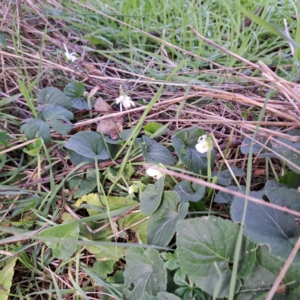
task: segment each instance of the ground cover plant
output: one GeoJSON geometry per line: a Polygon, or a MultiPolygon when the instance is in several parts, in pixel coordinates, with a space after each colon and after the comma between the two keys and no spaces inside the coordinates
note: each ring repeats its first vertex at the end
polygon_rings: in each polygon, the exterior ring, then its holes
{"type": "Polygon", "coordinates": [[[299,226],[300,222],[299,53],[300,38],[299,7],[292,1],[151,1],[3,1],[1,6],[0,49],[1,60],[0,105],[0,299],[291,299],[298,299],[300,294],[299,226]]]}

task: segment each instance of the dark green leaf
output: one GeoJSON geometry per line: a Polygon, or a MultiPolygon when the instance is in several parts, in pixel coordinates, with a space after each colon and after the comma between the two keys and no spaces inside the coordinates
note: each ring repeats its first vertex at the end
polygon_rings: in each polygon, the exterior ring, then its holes
{"type": "MultiPolygon", "coordinates": [[[[197,128],[190,128],[179,131],[172,136],[172,141],[176,152],[179,157],[184,164],[192,171],[196,174],[206,174],[207,170],[207,153],[200,153],[196,150],[195,146],[197,143],[200,136],[205,135],[205,131],[201,129],[197,128]]],[[[211,150],[211,166],[214,161],[215,151],[211,150]]]]}
{"type": "Polygon", "coordinates": [[[0,171],[2,169],[6,162],[6,154],[0,154],[0,171]]]}
{"type": "Polygon", "coordinates": [[[7,140],[11,139],[10,138],[9,133],[8,135],[7,131],[0,131],[0,145],[5,146],[7,146],[7,140]]]}
{"type": "Polygon", "coordinates": [[[157,296],[151,296],[147,293],[144,294],[142,299],[140,300],[181,300],[180,298],[173,294],[166,292],[159,292],[157,296]]]}
{"type": "MultiPolygon", "coordinates": [[[[243,140],[241,147],[241,151],[243,155],[249,154],[251,143],[252,141],[253,140],[247,137],[243,140]]],[[[258,144],[254,141],[253,144],[253,154],[257,154],[262,151],[263,148],[264,147],[258,144]]],[[[264,144],[266,139],[257,138],[257,139],[260,143],[264,144]]]]}
{"type": "Polygon", "coordinates": [[[71,150],[68,150],[68,151],[70,158],[71,162],[75,165],[77,165],[83,162],[85,162],[94,163],[94,159],[90,158],[88,158],[75,152],[71,150]]]}
{"type": "Polygon", "coordinates": [[[95,262],[93,266],[92,271],[96,273],[99,276],[104,279],[108,276],[106,275],[113,273],[114,269],[114,264],[117,263],[113,260],[111,260],[103,259],[103,260],[95,262]]]}
{"type": "Polygon", "coordinates": [[[251,276],[247,279],[243,280],[243,284],[241,289],[234,299],[237,300],[252,300],[257,299],[257,297],[269,291],[276,278],[276,276],[274,275],[269,271],[265,268],[264,268],[257,263],[256,262],[253,268],[251,276]]]}
{"type": "MultiPolygon", "coordinates": [[[[299,153],[300,149],[300,142],[293,142],[289,140],[281,138],[277,138],[277,140],[284,144],[283,145],[275,142],[273,142],[272,147],[273,150],[277,153],[284,157],[289,161],[299,167],[300,163],[300,155],[296,152],[291,149],[296,149],[299,153]],[[289,147],[291,148],[286,148],[289,147]]],[[[300,130],[296,129],[288,132],[286,133],[292,136],[300,136],[300,130]]],[[[287,164],[291,169],[293,171],[297,173],[300,173],[298,169],[299,168],[296,168],[291,164],[287,162],[287,164]]]]}
{"type": "MultiPolygon", "coordinates": [[[[269,253],[269,248],[266,246],[262,246],[258,248],[257,255],[257,260],[259,265],[264,268],[270,272],[271,272],[276,278],[283,267],[286,261],[286,259],[282,259],[276,255],[271,255],[273,254],[269,253]]],[[[300,284],[300,263],[298,262],[292,261],[294,262],[290,265],[288,270],[283,280],[284,283],[289,284],[289,289],[291,290],[295,289],[295,290],[299,288],[300,284]]]]}
{"type": "MultiPolygon", "coordinates": [[[[220,191],[219,191],[216,196],[214,200],[214,202],[219,203],[230,203],[233,201],[234,197],[235,196],[228,193],[220,191]]],[[[241,186],[241,190],[236,186],[227,186],[227,189],[234,191],[240,192],[244,192],[246,188],[244,187],[246,186],[241,186]]]]}
{"type": "Polygon", "coordinates": [[[179,197],[175,192],[171,191],[167,191],[163,193],[163,198],[162,203],[159,207],[150,217],[148,223],[148,234],[147,232],[148,240],[148,244],[159,246],[163,247],[168,245],[174,235],[176,231],[176,224],[179,220],[184,219],[187,214],[188,210],[188,203],[181,203],[178,207],[178,212],[177,210],[177,206],[179,202],[179,197]]]}
{"type": "Polygon", "coordinates": [[[130,248],[126,257],[126,266],[124,274],[125,282],[125,288],[124,292],[125,296],[125,299],[136,300],[141,300],[146,291],[150,295],[156,295],[160,292],[166,290],[167,280],[167,272],[164,266],[164,262],[160,257],[158,251],[154,249],[148,248],[144,251],[143,249],[139,248],[130,248]]]}
{"type": "Polygon", "coordinates": [[[79,132],[74,135],[66,142],[65,147],[85,157],[90,158],[102,160],[106,160],[110,158],[110,155],[106,148],[106,144],[101,135],[95,132],[87,131],[89,132],[79,132]]]}
{"type": "Polygon", "coordinates": [[[287,173],[282,177],[280,178],[279,182],[286,185],[287,187],[297,189],[300,185],[300,174],[292,171],[291,171],[287,173]]]}
{"type": "Polygon", "coordinates": [[[97,184],[96,178],[96,174],[95,170],[88,170],[86,176],[87,177],[75,176],[68,180],[68,185],[70,189],[70,190],[74,190],[77,188],[76,192],[74,194],[74,198],[78,198],[83,196],[91,192],[96,188],[97,184]]]}
{"type": "MultiPolygon", "coordinates": [[[[229,169],[225,170],[224,170],[219,173],[218,171],[213,172],[212,176],[218,176],[218,180],[217,182],[218,184],[223,186],[227,186],[231,184],[233,178],[229,169]]],[[[245,171],[234,166],[233,167],[232,165],[231,170],[234,176],[239,177],[244,176],[246,175],[245,171]]]]}
{"type": "Polygon", "coordinates": [[[47,123],[51,127],[61,134],[64,135],[68,134],[71,129],[72,129],[72,125],[70,121],[74,118],[73,113],[66,109],[62,107],[58,107],[51,104],[46,104],[48,105],[40,105],[37,107],[42,113],[44,119],[47,123]]]}
{"type": "Polygon", "coordinates": [[[164,146],[158,143],[154,140],[146,136],[143,136],[143,142],[141,143],[141,147],[145,160],[150,163],[160,163],[166,165],[170,165],[174,164],[176,160],[175,159],[171,152],[164,146]]]}
{"type": "MultiPolygon", "coordinates": [[[[220,279],[217,267],[222,275],[222,282],[218,297],[227,297],[229,292],[229,285],[232,274],[229,266],[233,261],[237,238],[239,230],[239,226],[228,220],[214,217],[204,217],[178,221],[177,226],[177,247],[179,264],[186,275],[200,288],[211,295],[215,293],[215,288],[220,279]]],[[[255,262],[255,245],[245,238],[243,238],[243,245],[241,250],[240,265],[247,263],[239,272],[238,277],[248,277],[255,262]]],[[[240,287],[240,281],[237,277],[236,288],[237,292],[240,287]]]]}
{"type": "Polygon", "coordinates": [[[54,256],[59,259],[65,260],[71,257],[75,251],[77,247],[77,242],[79,235],[79,226],[77,222],[70,223],[59,225],[44,230],[38,235],[46,239],[42,241],[48,246],[48,247],[52,249],[54,256]],[[53,239],[53,241],[50,240],[53,239]],[[56,240],[59,239],[59,241],[56,240]]]}
{"type": "MultiPolygon", "coordinates": [[[[84,91],[85,91],[84,86],[82,82],[73,82],[71,83],[70,83],[64,88],[64,92],[68,99],[70,99],[73,103],[73,107],[78,109],[81,110],[86,109],[90,109],[89,104],[86,98],[83,97],[84,91]]],[[[93,106],[94,102],[95,101],[91,101],[91,106],[93,106]]]]}
{"type": "MultiPolygon", "coordinates": [[[[256,203],[248,201],[245,223],[244,234],[250,237],[254,241],[259,244],[264,244],[269,246],[272,254],[285,258],[287,258],[293,248],[298,237],[296,234],[298,228],[298,224],[294,216],[279,210],[256,203]]],[[[250,195],[259,198],[264,194],[268,197],[271,203],[284,207],[288,207],[293,210],[300,211],[300,195],[298,191],[293,189],[289,189],[285,187],[280,188],[274,187],[276,188],[265,188],[263,192],[251,192],[250,195]]],[[[231,207],[231,217],[236,222],[241,222],[245,203],[244,198],[235,197],[231,207]]],[[[300,262],[300,254],[298,254],[294,260],[295,261],[300,262]]]]}
{"type": "Polygon", "coordinates": [[[175,186],[174,191],[178,194],[180,198],[180,202],[187,202],[185,201],[197,202],[201,200],[204,196],[205,195],[206,187],[195,183],[191,183],[190,181],[184,180],[183,180],[175,186]]]}
{"type": "Polygon", "coordinates": [[[162,198],[164,185],[164,180],[162,176],[161,178],[159,178],[155,184],[156,185],[150,184],[148,184],[145,190],[141,193],[141,197],[140,201],[141,203],[140,207],[143,214],[151,214],[155,212],[159,206],[161,202],[162,198]]]}
{"type": "Polygon", "coordinates": [[[3,33],[4,32],[0,32],[0,46],[2,46],[4,50],[5,48],[6,50],[7,45],[5,37],[3,33]]]}
{"type": "Polygon", "coordinates": [[[21,133],[24,133],[27,139],[34,139],[40,137],[44,140],[45,144],[50,143],[51,141],[50,128],[48,124],[44,121],[39,119],[31,118],[27,119],[25,119],[23,124],[20,129],[21,133]]]}
{"type": "Polygon", "coordinates": [[[38,93],[38,102],[42,104],[51,104],[57,106],[63,107],[67,109],[71,109],[73,104],[73,102],[67,98],[65,94],[63,92],[56,88],[52,87],[48,87],[43,89],[38,93]]]}

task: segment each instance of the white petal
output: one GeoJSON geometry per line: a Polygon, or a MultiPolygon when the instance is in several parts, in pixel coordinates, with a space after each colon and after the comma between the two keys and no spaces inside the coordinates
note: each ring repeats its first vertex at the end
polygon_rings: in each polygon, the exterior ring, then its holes
{"type": "Polygon", "coordinates": [[[206,141],[207,137],[207,135],[203,135],[198,138],[198,143],[202,141],[206,141]]]}
{"type": "Polygon", "coordinates": [[[209,147],[207,142],[206,141],[203,141],[199,142],[199,143],[195,145],[196,149],[199,153],[206,153],[208,151],[209,147]]]}
{"type": "Polygon", "coordinates": [[[159,178],[163,176],[163,174],[157,170],[150,167],[150,168],[147,169],[146,172],[148,176],[153,177],[159,178]]]}
{"type": "Polygon", "coordinates": [[[117,98],[116,99],[116,104],[118,104],[123,102],[123,98],[125,97],[121,96],[117,98]]]}

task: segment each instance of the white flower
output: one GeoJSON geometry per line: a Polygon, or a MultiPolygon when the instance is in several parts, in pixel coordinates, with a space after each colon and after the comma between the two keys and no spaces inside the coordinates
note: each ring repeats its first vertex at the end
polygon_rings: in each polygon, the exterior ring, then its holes
{"type": "Polygon", "coordinates": [[[199,137],[198,142],[195,146],[196,150],[200,153],[206,153],[207,151],[211,149],[210,145],[207,139],[207,135],[203,135],[199,137]]]}
{"type": "Polygon", "coordinates": [[[69,52],[65,44],[63,44],[66,51],[65,50],[65,54],[66,58],[72,62],[73,62],[79,58],[76,57],[76,53],[75,52],[69,53],[69,52]]]}
{"type": "Polygon", "coordinates": [[[120,109],[122,112],[122,106],[126,109],[130,107],[131,105],[134,106],[135,106],[135,104],[131,99],[129,96],[125,95],[120,95],[116,100],[116,104],[120,104],[120,109]]]}
{"type": "Polygon", "coordinates": [[[149,167],[146,171],[147,175],[151,177],[154,177],[158,179],[164,175],[159,171],[153,168],[154,167],[149,167]]]}

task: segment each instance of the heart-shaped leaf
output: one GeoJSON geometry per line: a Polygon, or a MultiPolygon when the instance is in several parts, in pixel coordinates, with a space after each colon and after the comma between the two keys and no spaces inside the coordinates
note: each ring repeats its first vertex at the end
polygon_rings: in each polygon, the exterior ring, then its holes
{"type": "MultiPolygon", "coordinates": [[[[183,272],[200,288],[211,295],[215,293],[215,288],[220,279],[218,274],[222,273],[222,282],[218,297],[228,297],[230,280],[232,275],[230,266],[233,262],[239,227],[231,221],[220,218],[212,217],[202,217],[178,221],[176,226],[177,232],[177,239],[178,261],[183,272]]],[[[243,245],[241,250],[240,265],[244,267],[238,270],[238,277],[242,278],[250,276],[256,257],[255,250],[255,245],[245,238],[243,238],[243,245]]],[[[241,285],[237,277],[236,286],[236,291],[238,291],[241,285]]]]}
{"type": "Polygon", "coordinates": [[[141,143],[141,147],[145,160],[150,163],[160,163],[166,165],[170,165],[174,164],[176,160],[170,151],[164,146],[158,143],[154,140],[146,136],[143,136],[143,142],[141,143]]]}
{"type": "Polygon", "coordinates": [[[195,183],[191,183],[190,181],[184,180],[183,180],[175,186],[174,191],[178,194],[180,198],[180,202],[190,201],[193,202],[197,202],[201,200],[204,196],[205,195],[206,187],[195,183]]]}
{"type": "Polygon", "coordinates": [[[79,132],[74,135],[66,142],[65,147],[77,153],[78,154],[88,158],[103,160],[107,160],[111,157],[107,150],[107,146],[101,135],[95,132],[87,131],[89,132],[79,132]]]}
{"type": "Polygon", "coordinates": [[[184,219],[188,212],[189,203],[181,203],[178,207],[178,212],[177,210],[177,206],[179,202],[179,197],[175,192],[171,191],[167,191],[163,193],[163,198],[162,203],[156,211],[152,214],[150,216],[148,223],[148,234],[147,232],[148,240],[148,244],[159,246],[163,247],[168,245],[174,235],[176,231],[176,223],[180,220],[184,219]]]}
{"type": "MultiPolygon", "coordinates": [[[[208,165],[207,157],[207,153],[199,153],[195,147],[198,142],[199,137],[205,135],[205,131],[201,129],[192,127],[187,129],[182,130],[176,133],[172,136],[172,140],[175,150],[177,154],[181,160],[189,169],[196,174],[207,174],[207,163],[208,165]]],[[[215,151],[211,150],[211,160],[210,164],[214,163],[215,151]]]]}
{"type": "Polygon", "coordinates": [[[155,212],[159,206],[161,202],[162,198],[164,185],[164,180],[162,176],[161,178],[159,178],[155,184],[156,185],[150,184],[148,184],[144,191],[141,193],[141,197],[140,201],[141,203],[140,208],[141,206],[141,211],[145,214],[151,214],[155,212]]]}
{"type": "Polygon", "coordinates": [[[56,226],[44,230],[38,235],[43,238],[43,242],[50,248],[51,248],[55,257],[59,259],[65,260],[71,257],[75,251],[77,247],[77,242],[79,235],[79,226],[77,222],[73,222],[69,223],[56,226]],[[53,241],[50,240],[53,239],[53,241]],[[59,239],[59,241],[56,240],[59,239]]]}
{"type": "Polygon", "coordinates": [[[67,85],[64,89],[64,93],[67,97],[67,98],[73,102],[73,107],[80,110],[89,109],[93,107],[95,101],[91,99],[91,104],[90,102],[91,107],[89,107],[89,104],[87,100],[83,95],[85,91],[84,84],[81,82],[72,82],[67,85]]]}
{"type": "Polygon", "coordinates": [[[124,274],[125,282],[125,289],[124,291],[125,299],[136,300],[141,300],[146,291],[150,295],[157,295],[157,293],[166,290],[167,280],[167,272],[164,266],[164,261],[160,258],[159,253],[156,249],[147,248],[145,251],[140,248],[130,248],[126,257],[126,266],[124,274]]]}
{"type": "MultiPolygon", "coordinates": [[[[272,254],[285,258],[287,258],[289,254],[292,250],[298,237],[296,234],[298,230],[298,223],[295,219],[295,216],[261,204],[249,201],[247,207],[247,212],[245,222],[244,234],[248,236],[254,241],[259,244],[266,244],[270,249],[272,254]]],[[[300,211],[300,195],[297,190],[284,187],[265,188],[264,191],[256,192],[251,192],[250,195],[261,199],[264,194],[268,197],[271,203],[284,207],[285,206],[296,211],[300,211]]],[[[245,198],[235,197],[231,207],[231,217],[236,222],[241,222],[245,203],[245,198]]],[[[295,257],[294,261],[300,262],[300,253],[295,257]]]]}
{"type": "Polygon", "coordinates": [[[58,106],[63,107],[67,109],[71,109],[73,104],[73,102],[67,98],[65,94],[63,92],[56,88],[52,87],[48,87],[43,89],[38,93],[38,102],[42,104],[51,104],[55,106],[58,106]]]}

